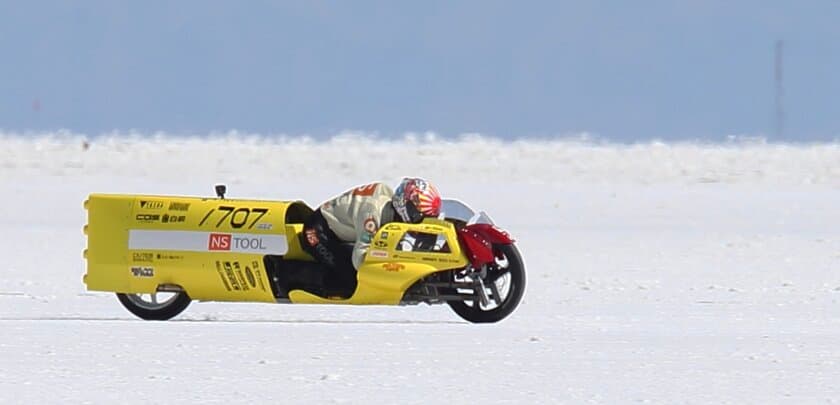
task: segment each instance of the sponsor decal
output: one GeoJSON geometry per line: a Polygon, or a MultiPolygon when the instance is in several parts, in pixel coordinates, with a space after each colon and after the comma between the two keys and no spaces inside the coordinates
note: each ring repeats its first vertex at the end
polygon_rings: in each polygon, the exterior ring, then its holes
{"type": "Polygon", "coordinates": [[[236,276],[243,291],[248,291],[249,287],[245,280],[245,278],[239,262],[233,262],[233,268],[234,266],[236,276]]]}
{"type": "Polygon", "coordinates": [[[161,216],[158,214],[137,214],[135,218],[137,222],[143,222],[147,223],[152,222],[156,222],[160,220],[161,216]]]}
{"type": "Polygon", "coordinates": [[[266,287],[263,281],[262,271],[258,269],[260,269],[260,262],[255,260],[251,262],[251,265],[255,274],[256,279],[259,284],[260,288],[263,292],[266,292],[266,287]]]}
{"type": "Polygon", "coordinates": [[[393,224],[389,224],[391,225],[388,225],[383,229],[387,230],[398,231],[402,229],[399,225],[393,224]]]}
{"type": "Polygon", "coordinates": [[[265,241],[261,238],[257,237],[253,238],[235,237],[232,238],[235,248],[243,250],[255,250],[262,251],[268,249],[265,245],[265,241]]]}
{"type": "Polygon", "coordinates": [[[164,214],[161,217],[161,222],[166,223],[181,223],[185,222],[186,218],[186,216],[182,215],[178,216],[174,215],[164,214]]]}
{"type": "Polygon", "coordinates": [[[212,233],[209,235],[208,250],[213,251],[231,251],[247,253],[254,252],[258,253],[269,250],[263,237],[256,235],[252,237],[247,237],[228,234],[222,234],[212,233]]]}
{"type": "Polygon", "coordinates": [[[256,288],[259,283],[261,291],[267,291],[262,279],[262,274],[259,268],[259,262],[255,261],[251,262],[251,268],[247,264],[243,266],[240,261],[216,261],[216,270],[227,291],[248,291],[252,288],[256,288]]]}
{"type": "Polygon", "coordinates": [[[208,211],[200,222],[198,226],[210,226],[218,228],[224,224],[229,226],[234,229],[240,229],[244,227],[251,230],[270,210],[266,208],[256,208],[225,206],[219,206],[208,211]]]}
{"type": "Polygon", "coordinates": [[[256,279],[250,267],[246,266],[245,267],[245,275],[248,282],[252,288],[256,288],[256,279]]]}
{"type": "Polygon", "coordinates": [[[221,234],[211,233],[209,236],[209,241],[208,250],[213,251],[230,251],[231,245],[232,235],[228,234],[221,234]]]}
{"type": "Polygon", "coordinates": [[[380,250],[371,250],[369,253],[370,257],[387,258],[388,256],[388,252],[380,250]]]}
{"type": "Polygon", "coordinates": [[[156,254],[156,259],[159,260],[180,260],[184,259],[184,256],[180,255],[164,254],[156,254]]]}
{"type": "MultiPolygon", "coordinates": [[[[174,230],[153,230],[129,229],[128,250],[157,250],[169,252],[204,252],[265,254],[284,255],[288,250],[288,243],[285,235],[256,234],[174,230]]],[[[171,259],[183,259],[183,257],[174,257],[171,259]]]]}
{"type": "Polygon", "coordinates": [[[315,229],[306,229],[305,232],[305,236],[307,243],[311,246],[315,246],[320,242],[315,229]]]}
{"type": "Polygon", "coordinates": [[[233,268],[230,262],[224,262],[223,264],[226,277],[231,286],[232,289],[236,291],[241,291],[242,289],[234,273],[233,268]]]}
{"type": "Polygon", "coordinates": [[[388,233],[388,232],[383,231],[381,234],[381,239],[387,239],[389,234],[388,233]]]}
{"type": "Polygon", "coordinates": [[[269,230],[273,229],[273,225],[269,223],[258,223],[255,228],[259,230],[269,230]]]}
{"type": "Polygon", "coordinates": [[[382,266],[385,271],[394,272],[398,272],[406,268],[403,264],[395,263],[386,263],[382,265],[382,266]]]}
{"type": "Polygon", "coordinates": [[[137,262],[153,262],[154,257],[154,253],[144,252],[134,252],[132,255],[132,261],[137,262]]]}
{"type": "Polygon", "coordinates": [[[150,278],[154,277],[154,269],[151,267],[142,267],[136,266],[130,268],[130,272],[134,277],[145,278],[150,278]]]}
{"type": "Polygon", "coordinates": [[[375,233],[377,231],[378,227],[375,220],[372,216],[369,216],[364,222],[364,227],[365,231],[371,234],[375,233]]]}
{"type": "Polygon", "coordinates": [[[227,291],[231,291],[232,290],[231,286],[226,277],[226,275],[224,271],[223,272],[222,264],[219,260],[215,262],[217,272],[227,291]]]}
{"type": "Polygon", "coordinates": [[[168,210],[173,211],[188,211],[191,204],[190,203],[178,202],[170,202],[168,210]]]}
{"type": "Polygon", "coordinates": [[[375,247],[380,248],[387,248],[388,246],[388,245],[387,241],[381,240],[377,240],[373,243],[375,247]]]}
{"type": "Polygon", "coordinates": [[[449,263],[459,263],[460,261],[456,259],[447,258],[443,257],[424,257],[420,260],[432,262],[449,263]]]}
{"type": "Polygon", "coordinates": [[[160,209],[164,207],[164,202],[160,201],[142,200],[140,200],[140,205],[141,209],[148,209],[155,210],[160,209]]]}

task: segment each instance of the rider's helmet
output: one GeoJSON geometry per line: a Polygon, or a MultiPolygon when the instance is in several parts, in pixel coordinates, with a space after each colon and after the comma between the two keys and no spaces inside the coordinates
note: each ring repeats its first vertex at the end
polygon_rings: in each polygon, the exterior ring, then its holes
{"type": "Polygon", "coordinates": [[[436,217],[440,214],[441,200],[438,190],[429,182],[420,178],[404,178],[397,187],[392,198],[392,205],[399,216],[404,222],[411,223],[418,223],[422,221],[424,217],[436,217]]]}

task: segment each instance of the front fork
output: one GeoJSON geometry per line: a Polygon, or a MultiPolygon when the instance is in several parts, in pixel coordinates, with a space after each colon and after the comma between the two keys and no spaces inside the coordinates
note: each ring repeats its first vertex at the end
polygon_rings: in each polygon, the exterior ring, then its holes
{"type": "MultiPolygon", "coordinates": [[[[466,269],[465,276],[471,278],[473,281],[473,289],[476,291],[481,304],[486,307],[490,305],[490,298],[488,297],[483,279],[487,277],[487,266],[485,263],[480,269],[476,269],[470,266],[466,269]]],[[[498,293],[496,292],[493,297],[498,300],[498,293]]],[[[493,289],[495,293],[495,284],[493,284],[493,289]]]]}

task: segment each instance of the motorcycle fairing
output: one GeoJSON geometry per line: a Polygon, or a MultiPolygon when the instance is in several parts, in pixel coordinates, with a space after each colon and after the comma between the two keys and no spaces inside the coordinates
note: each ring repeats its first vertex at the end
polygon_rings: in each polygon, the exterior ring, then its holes
{"type": "MultiPolygon", "coordinates": [[[[192,299],[208,301],[240,301],[277,302],[271,287],[271,280],[263,261],[265,255],[280,255],[287,259],[313,260],[301,247],[298,236],[311,209],[300,201],[262,201],[163,196],[92,194],[84,205],[88,212],[87,245],[84,255],[87,260],[86,273],[83,279],[88,289],[130,294],[153,293],[165,285],[187,290],[192,299]]],[[[467,259],[460,247],[454,225],[446,221],[428,218],[419,224],[392,223],[384,225],[374,236],[365,260],[358,270],[358,287],[349,299],[328,299],[299,290],[289,292],[289,301],[296,303],[399,304],[406,290],[418,280],[439,271],[466,267],[467,259]]]]}
{"type": "Polygon", "coordinates": [[[87,236],[87,248],[84,253],[87,263],[83,280],[89,290],[139,294],[156,292],[161,286],[177,286],[189,291],[191,298],[199,300],[276,302],[262,258],[267,254],[281,254],[292,258],[311,259],[300,247],[296,235],[302,230],[302,222],[313,211],[300,201],[267,201],[208,199],[185,197],[105,194],[91,194],[84,205],[88,212],[88,222],[84,229],[87,236]]]}

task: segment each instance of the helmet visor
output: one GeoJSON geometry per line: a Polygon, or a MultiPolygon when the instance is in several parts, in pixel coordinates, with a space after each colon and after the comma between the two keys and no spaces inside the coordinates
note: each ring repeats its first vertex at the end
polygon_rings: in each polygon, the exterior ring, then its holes
{"type": "Polygon", "coordinates": [[[423,221],[424,216],[417,208],[414,203],[408,202],[405,207],[408,215],[408,222],[413,223],[419,223],[423,221]]]}

